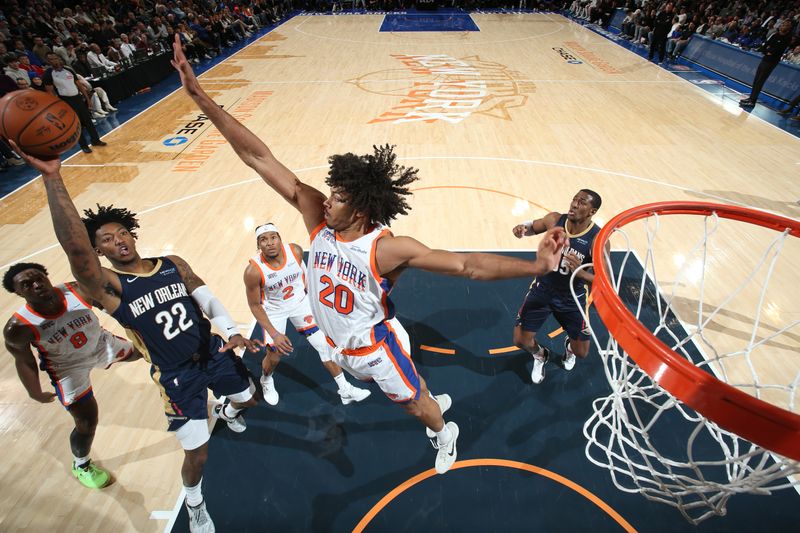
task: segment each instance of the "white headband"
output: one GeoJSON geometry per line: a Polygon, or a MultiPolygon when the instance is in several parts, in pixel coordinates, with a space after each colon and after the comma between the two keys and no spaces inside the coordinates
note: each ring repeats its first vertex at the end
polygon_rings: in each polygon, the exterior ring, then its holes
{"type": "Polygon", "coordinates": [[[279,233],[278,229],[275,225],[271,223],[267,223],[259,226],[256,228],[255,233],[256,238],[265,233],[272,232],[279,233]]]}

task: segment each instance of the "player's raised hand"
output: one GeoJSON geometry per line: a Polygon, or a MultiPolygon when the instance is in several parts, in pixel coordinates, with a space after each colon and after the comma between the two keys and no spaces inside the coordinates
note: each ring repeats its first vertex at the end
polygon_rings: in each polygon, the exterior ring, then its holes
{"type": "Polygon", "coordinates": [[[290,354],[293,350],[293,346],[291,342],[287,336],[276,331],[275,336],[271,335],[273,339],[272,348],[280,355],[286,355],[290,354]]]}
{"type": "Polygon", "coordinates": [[[564,259],[569,270],[571,272],[578,268],[582,263],[581,259],[577,255],[573,253],[564,253],[564,259]]]}
{"type": "Polygon", "coordinates": [[[240,334],[235,334],[229,338],[228,342],[221,347],[219,351],[224,352],[234,348],[242,348],[250,352],[258,352],[260,348],[260,343],[250,339],[246,339],[240,334]]]}
{"type": "Polygon", "coordinates": [[[545,262],[549,270],[554,270],[558,265],[561,259],[561,253],[564,247],[568,245],[568,239],[565,231],[563,227],[553,227],[546,232],[538,245],[537,254],[537,259],[545,262]]]}
{"type": "Polygon", "coordinates": [[[52,159],[41,159],[26,153],[19,148],[15,141],[8,139],[8,142],[16,153],[18,153],[22,159],[32,167],[41,173],[45,177],[58,175],[61,167],[61,161],[59,157],[55,157],[52,159]]]}
{"type": "Polygon", "coordinates": [[[202,90],[190,64],[183,51],[183,47],[180,39],[180,35],[176,32],[173,45],[174,53],[171,63],[174,68],[178,71],[183,86],[190,95],[198,94],[202,90]]]}

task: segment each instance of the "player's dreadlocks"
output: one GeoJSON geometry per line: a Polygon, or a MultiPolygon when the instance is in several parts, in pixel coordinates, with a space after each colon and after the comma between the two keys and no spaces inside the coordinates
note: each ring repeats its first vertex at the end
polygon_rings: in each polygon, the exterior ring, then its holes
{"type": "Polygon", "coordinates": [[[10,267],[3,277],[3,286],[9,293],[14,293],[14,284],[13,280],[16,275],[26,270],[31,269],[42,271],[45,275],[49,274],[44,266],[36,263],[17,263],[10,267]]]}
{"type": "Polygon", "coordinates": [[[106,206],[101,206],[97,203],[97,211],[96,213],[89,209],[84,210],[85,217],[82,220],[87,230],[92,246],[95,246],[96,233],[99,228],[105,224],[112,223],[118,223],[125,227],[135,239],[137,236],[134,230],[140,227],[138,221],[136,214],[124,208],[116,208],[112,205],[106,206]]]}
{"type": "Polygon", "coordinates": [[[342,189],[349,197],[351,205],[354,209],[367,215],[370,223],[379,223],[387,225],[400,214],[405,215],[411,208],[404,197],[412,193],[408,189],[408,185],[418,179],[417,175],[418,169],[395,165],[396,156],[393,152],[394,146],[387,145],[383,146],[373,146],[374,153],[360,156],[352,153],[334,155],[329,158],[330,168],[326,182],[329,187],[342,189]]]}

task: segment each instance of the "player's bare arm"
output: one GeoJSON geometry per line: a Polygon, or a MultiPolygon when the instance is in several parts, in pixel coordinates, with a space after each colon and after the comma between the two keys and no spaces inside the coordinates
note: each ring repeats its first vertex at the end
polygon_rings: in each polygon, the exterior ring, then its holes
{"type": "Polygon", "coordinates": [[[302,214],[306,227],[309,232],[318,226],[324,219],[322,203],[327,199],[322,192],[300,181],[294,173],[277,160],[267,145],[247,128],[214,102],[202,88],[182,50],[177,33],[172,64],[179,74],[184,88],[188,94],[222,134],[244,163],[255,170],[263,180],[302,214]]]}
{"type": "Polygon", "coordinates": [[[264,308],[261,304],[261,277],[259,272],[252,265],[248,265],[245,270],[243,278],[246,290],[246,295],[249,309],[258,323],[273,340],[273,346],[280,355],[287,355],[291,353],[294,348],[286,335],[280,333],[272,324],[264,308]]]}
{"type": "Polygon", "coordinates": [[[41,403],[48,403],[53,401],[56,396],[55,393],[42,391],[35,357],[31,349],[31,343],[34,339],[32,333],[29,328],[12,317],[4,328],[4,334],[5,348],[14,356],[17,373],[21,382],[31,398],[41,403]]]}
{"type": "Polygon", "coordinates": [[[551,212],[543,217],[527,223],[516,225],[512,230],[513,234],[518,238],[522,238],[524,236],[531,236],[543,233],[549,229],[556,226],[557,222],[561,215],[561,213],[551,212]]]}
{"type": "Polygon", "coordinates": [[[112,313],[116,310],[120,303],[121,286],[117,275],[101,266],[99,258],[91,244],[85,227],[60,175],[61,159],[42,160],[25,153],[12,141],[10,141],[16,152],[30,165],[41,173],[47,194],[48,202],[56,236],[69,261],[72,273],[93,299],[100,303],[107,312],[112,313]]]}
{"type": "Polygon", "coordinates": [[[384,237],[377,242],[376,259],[381,275],[397,276],[402,269],[409,267],[418,268],[433,272],[479,280],[490,280],[537,276],[550,271],[556,266],[561,248],[565,245],[566,240],[563,228],[551,228],[540,242],[535,262],[516,258],[484,253],[474,253],[460,254],[442,250],[434,250],[410,237],[384,237]]]}

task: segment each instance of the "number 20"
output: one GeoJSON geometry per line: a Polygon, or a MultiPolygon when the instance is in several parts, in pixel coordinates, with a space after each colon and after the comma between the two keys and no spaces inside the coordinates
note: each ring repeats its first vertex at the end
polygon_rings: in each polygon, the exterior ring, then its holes
{"type": "Polygon", "coordinates": [[[331,278],[324,275],[319,279],[325,286],[320,292],[319,297],[319,301],[324,305],[335,310],[341,314],[349,314],[352,312],[354,303],[354,296],[351,290],[344,285],[335,285],[331,278]],[[329,298],[333,292],[333,299],[329,298]]]}

